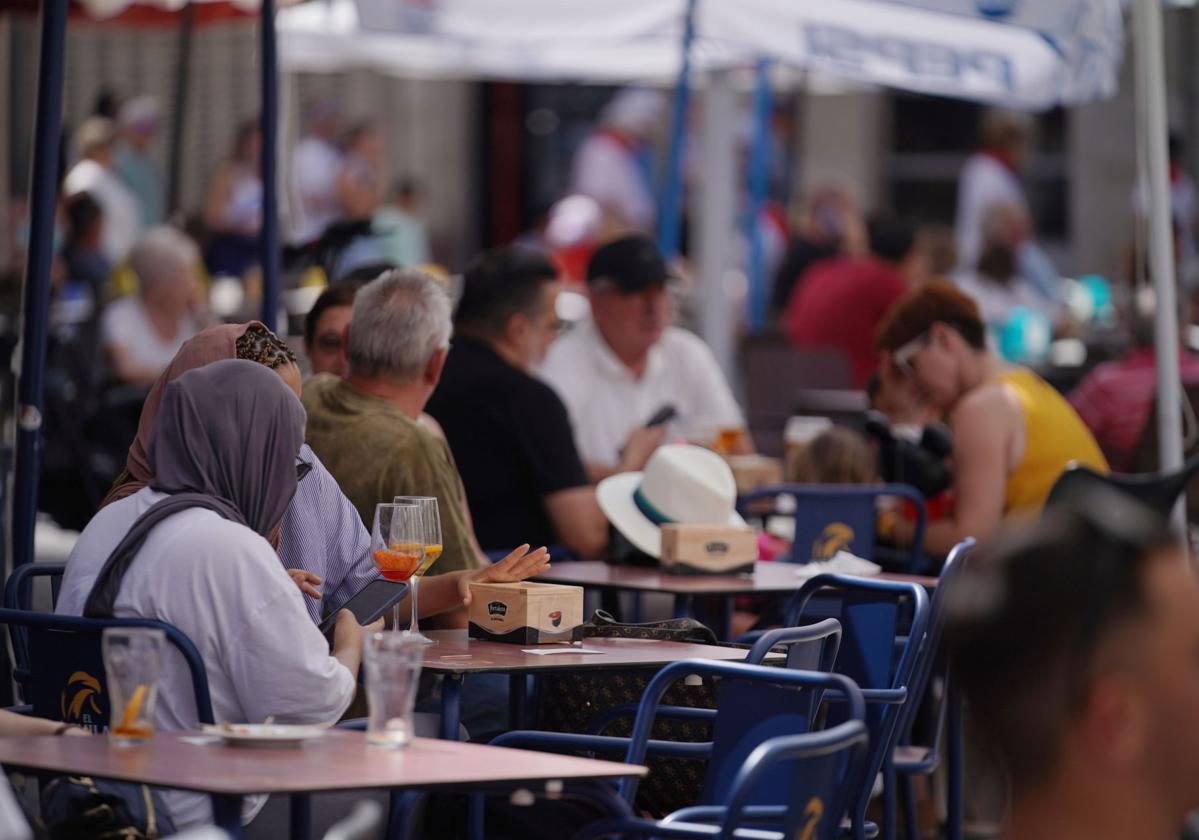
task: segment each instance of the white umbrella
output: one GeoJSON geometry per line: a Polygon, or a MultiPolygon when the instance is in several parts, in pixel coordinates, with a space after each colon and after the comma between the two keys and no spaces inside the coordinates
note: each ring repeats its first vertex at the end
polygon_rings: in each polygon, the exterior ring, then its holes
{"type": "MultiPolygon", "coordinates": [[[[1081,103],[1115,94],[1123,44],[1121,0],[695,0],[691,67],[702,71],[749,65],[761,57],[847,79],[918,92],[1029,109],[1081,103]]],[[[677,72],[688,0],[511,0],[499,5],[489,0],[330,0],[283,11],[279,17],[283,68],[320,71],[367,67],[399,75],[609,82],[666,79],[677,72]]],[[[1175,468],[1182,462],[1176,327],[1172,319],[1175,296],[1166,156],[1165,88],[1159,0],[1136,0],[1137,78],[1148,147],[1152,270],[1158,297],[1158,373],[1163,470],[1175,468]]],[[[704,162],[711,181],[730,177],[727,160],[704,162]]],[[[713,198],[730,191],[714,186],[713,198]]],[[[715,297],[708,305],[728,309],[715,297]]],[[[709,148],[730,148],[714,141],[709,148]]]]}
{"type": "MultiPolygon", "coordinates": [[[[1123,42],[1118,0],[1042,0],[1038,3],[969,2],[962,0],[701,0],[696,3],[692,66],[699,71],[750,65],[761,57],[839,77],[920,92],[1029,108],[1042,108],[1109,96],[1115,92],[1123,42]],[[978,7],[1015,6],[1007,16],[993,9],[982,15],[978,7]]],[[[606,82],[672,79],[678,70],[687,0],[509,0],[498,7],[494,0],[441,0],[434,4],[410,0],[331,0],[300,5],[279,14],[281,65],[284,69],[315,72],[368,67],[394,75],[606,82]]]]}

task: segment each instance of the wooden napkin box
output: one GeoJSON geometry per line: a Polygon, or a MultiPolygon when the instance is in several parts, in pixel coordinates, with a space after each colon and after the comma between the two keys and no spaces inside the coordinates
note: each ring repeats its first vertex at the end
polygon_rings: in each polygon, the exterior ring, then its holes
{"type": "Polygon", "coordinates": [[[734,574],[753,570],[753,565],[758,558],[757,532],[747,527],[721,526],[690,524],[671,524],[661,526],[661,566],[666,571],[694,574],[734,574]]]}
{"type": "Polygon", "coordinates": [[[765,487],[780,484],[783,480],[783,464],[780,459],[759,455],[743,455],[739,456],[729,456],[727,460],[733,473],[738,495],[743,495],[765,487]]]}
{"type": "Polygon", "coordinates": [[[472,583],[470,587],[472,598],[468,615],[468,636],[472,638],[523,645],[531,645],[578,640],[582,638],[583,611],[583,587],[527,582],[517,583],[472,583]]]}

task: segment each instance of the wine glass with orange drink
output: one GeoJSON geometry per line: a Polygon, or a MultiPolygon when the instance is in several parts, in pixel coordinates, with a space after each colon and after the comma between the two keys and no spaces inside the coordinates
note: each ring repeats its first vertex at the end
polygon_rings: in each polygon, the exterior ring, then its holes
{"type": "MultiPolygon", "coordinates": [[[[385,579],[398,582],[408,582],[411,599],[415,605],[415,581],[410,580],[424,560],[422,513],[419,505],[408,503],[380,503],[376,507],[371,536],[371,547],[373,558],[381,576],[385,579]]],[[[398,631],[401,626],[401,609],[398,601],[393,608],[393,629],[398,631]]]]}
{"type": "Polygon", "coordinates": [[[419,632],[418,621],[418,584],[420,579],[443,552],[442,531],[437,497],[421,496],[396,496],[393,503],[414,505],[420,508],[420,530],[423,547],[423,559],[410,577],[411,613],[410,631],[421,641],[431,644],[436,643],[419,632]]]}

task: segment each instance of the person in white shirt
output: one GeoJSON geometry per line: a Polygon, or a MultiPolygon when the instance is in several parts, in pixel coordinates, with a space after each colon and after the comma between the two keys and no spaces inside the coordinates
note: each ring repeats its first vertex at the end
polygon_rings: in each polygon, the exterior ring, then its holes
{"type": "Polygon", "coordinates": [[[340,217],[341,207],[338,191],[338,181],[342,168],[342,154],[337,144],[340,123],[336,105],[329,101],[321,101],[315,106],[309,118],[308,133],[296,144],[291,163],[291,197],[289,209],[293,218],[292,240],[298,244],[308,243],[320,237],[328,226],[340,217]]]}
{"type": "Polygon", "coordinates": [[[138,294],[109,303],[101,317],[101,341],[108,355],[115,379],[121,383],[148,386],[164,371],[184,343],[200,331],[202,318],[198,315],[200,294],[196,271],[200,261],[199,250],[189,237],[167,226],[158,226],[149,230],[140,238],[130,254],[130,264],[139,281],[138,294]]]}
{"type": "Polygon", "coordinates": [[[626,89],[617,93],[604,109],[598,129],[584,140],[574,157],[571,179],[571,192],[591,197],[599,203],[613,224],[623,229],[649,231],[655,222],[656,209],[648,162],[648,140],[661,119],[665,101],[660,93],[642,89],[626,89]]]}
{"type": "MultiPolygon", "coordinates": [[[[149,448],[155,478],[149,486],[101,510],[82,533],[68,561],[56,613],[68,615],[156,619],[175,625],[196,645],[205,664],[214,713],[218,723],[259,723],[269,715],[281,723],[332,724],[353,700],[364,635],[383,622],[364,629],[347,610],[338,614],[332,650],[308,615],[299,589],[282,567],[268,538],[275,532],[297,488],[297,458],[303,442],[305,413],[294,393],[267,367],[245,360],[223,360],[185,373],[166,387],[149,448]]],[[[194,729],[198,724],[189,673],[180,655],[171,654],[164,661],[154,722],[162,731],[194,729]]],[[[212,820],[208,796],[169,790],[164,799],[177,827],[185,828],[212,820]]],[[[248,801],[246,817],[252,817],[264,800],[248,801]]]]}
{"type": "Polygon", "coordinates": [[[959,266],[973,269],[981,252],[984,215],[995,204],[1014,204],[1028,206],[1020,174],[1031,151],[1032,131],[1031,118],[1025,115],[995,109],[988,112],[982,126],[983,146],[968,157],[960,173],[958,183],[955,232],[959,266]]]}
{"type": "MultiPolygon", "coordinates": [[[[641,470],[653,451],[669,436],[711,440],[721,429],[744,429],[743,416],[711,351],[698,336],[671,325],[671,307],[666,286],[671,273],[654,245],[646,236],[630,235],[609,243],[597,250],[586,268],[592,315],[552,344],[540,373],[558,392],[569,411],[579,453],[593,483],[615,473],[641,470]],[[669,406],[675,414],[668,422],[650,428],[645,424],[669,406]]],[[[752,452],[752,441],[742,432],[734,451],[752,452]]]]}
{"type": "MultiPolygon", "coordinates": [[[[1027,196],[1022,181],[1022,175],[1032,151],[1034,123],[1030,115],[996,109],[986,113],[982,126],[983,146],[968,158],[961,171],[958,183],[955,235],[959,270],[971,271],[976,267],[983,247],[985,216],[989,208],[998,205],[1018,205],[1029,221],[1031,217],[1027,196]]],[[[1038,294],[1054,302],[1061,300],[1060,276],[1047,253],[1035,240],[1030,220],[1028,235],[1022,240],[1015,254],[1018,270],[1038,294]]]]}
{"type": "Polygon", "coordinates": [[[82,124],[75,137],[76,151],[82,157],[68,172],[63,182],[63,196],[68,199],[86,192],[101,206],[102,214],[101,250],[112,265],[118,265],[124,260],[142,229],[142,211],[136,196],[125,183],[115,169],[115,146],[118,136],[117,127],[112,121],[102,117],[91,117],[82,124]]]}
{"type": "Polygon", "coordinates": [[[983,235],[980,255],[971,269],[956,272],[952,278],[959,289],[972,297],[978,305],[983,320],[991,330],[1003,330],[1015,309],[1021,308],[1043,313],[1051,323],[1058,321],[1064,313],[1058,303],[1043,296],[1021,272],[1018,259],[1020,248],[1030,235],[1028,215],[1023,205],[1014,203],[999,203],[987,209],[983,218],[983,235]]]}

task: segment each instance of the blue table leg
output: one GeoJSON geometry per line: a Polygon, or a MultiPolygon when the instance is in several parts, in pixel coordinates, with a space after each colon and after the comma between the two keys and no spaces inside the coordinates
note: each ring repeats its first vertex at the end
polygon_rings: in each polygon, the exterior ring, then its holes
{"type": "Polygon", "coordinates": [[[442,706],[440,726],[440,737],[445,740],[458,740],[461,709],[462,674],[447,674],[442,682],[442,706]]]}
{"type": "Polygon", "coordinates": [[[422,810],[420,806],[424,803],[426,795],[420,792],[412,791],[404,792],[392,791],[390,798],[390,811],[386,837],[390,840],[415,840],[418,818],[422,810]]]}
{"type": "Polygon", "coordinates": [[[897,820],[897,781],[896,776],[889,759],[885,762],[882,773],[884,782],[883,791],[883,812],[880,836],[889,838],[897,836],[896,830],[897,820]]]}
{"type": "Polygon", "coordinates": [[[213,820],[215,825],[226,832],[232,840],[240,840],[242,836],[242,825],[241,821],[243,796],[234,794],[213,794],[211,798],[213,811],[213,820]]]}
{"type": "Polygon", "coordinates": [[[311,836],[311,796],[307,794],[296,794],[291,797],[290,804],[290,837],[294,840],[308,840],[311,836]]]}
{"type": "Polygon", "coordinates": [[[947,815],[946,836],[947,840],[962,840],[964,813],[963,796],[965,763],[963,742],[961,697],[951,673],[946,689],[947,715],[947,815]]]}
{"type": "Polygon", "coordinates": [[[509,683],[509,723],[510,729],[514,730],[526,728],[527,724],[528,688],[528,676],[522,673],[510,673],[508,677],[509,683]]]}
{"type": "Polygon", "coordinates": [[[469,801],[468,824],[468,835],[471,840],[485,840],[485,797],[481,794],[472,794],[469,801]]]}
{"type": "Polygon", "coordinates": [[[729,595],[722,598],[722,607],[721,611],[723,624],[722,633],[719,638],[724,641],[732,641],[731,634],[731,629],[735,612],[736,596],[729,595]]]}
{"type": "Polygon", "coordinates": [[[675,601],[674,618],[684,618],[691,617],[692,609],[691,596],[683,594],[676,594],[675,601]]]}

